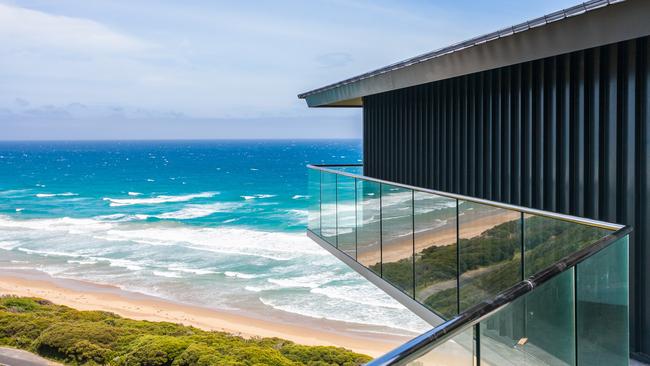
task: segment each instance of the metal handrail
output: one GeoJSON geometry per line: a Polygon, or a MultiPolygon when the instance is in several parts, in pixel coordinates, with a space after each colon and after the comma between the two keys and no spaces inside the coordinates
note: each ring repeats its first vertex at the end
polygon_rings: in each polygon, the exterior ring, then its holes
{"type": "Polygon", "coordinates": [[[495,207],[560,220],[615,231],[621,229],[624,225],[570,215],[547,211],[504,203],[490,200],[441,191],[394,182],[384,180],[352,173],[330,168],[343,167],[362,167],[364,164],[308,164],[307,168],[345,176],[358,179],[380,183],[412,190],[465,201],[472,202],[495,207]]]}
{"type": "Polygon", "coordinates": [[[466,310],[440,325],[422,334],[367,364],[369,366],[389,366],[410,361],[417,358],[442,343],[477,324],[543,284],[550,281],[563,272],[575,266],[627,235],[633,230],[630,226],[615,224],[568,215],[544,211],[477,198],[398,183],[333,169],[337,167],[359,167],[364,165],[360,164],[315,165],[311,164],[307,168],[358,179],[380,183],[426,193],[513,210],[570,222],[612,230],[613,232],[584,248],[564,257],[551,265],[522,281],[501,292],[493,298],[482,302],[466,310]]]}

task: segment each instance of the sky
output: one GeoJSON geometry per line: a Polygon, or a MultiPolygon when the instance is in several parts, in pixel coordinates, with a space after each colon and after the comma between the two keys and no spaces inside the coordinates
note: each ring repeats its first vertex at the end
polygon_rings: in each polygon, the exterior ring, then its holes
{"type": "Polygon", "coordinates": [[[0,1],[0,140],[194,139],[269,138],[359,138],[361,134],[361,109],[309,109],[297,94],[460,41],[576,4],[577,0],[501,0],[375,1],[355,0],[269,1],[57,0],[0,1]]]}

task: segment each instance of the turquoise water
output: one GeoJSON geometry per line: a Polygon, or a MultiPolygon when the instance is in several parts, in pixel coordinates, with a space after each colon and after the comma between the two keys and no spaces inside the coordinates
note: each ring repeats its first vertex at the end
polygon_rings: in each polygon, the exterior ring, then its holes
{"type": "Polygon", "coordinates": [[[271,317],[295,322],[295,315],[349,322],[351,330],[370,326],[390,332],[418,331],[427,327],[421,321],[305,237],[308,200],[306,163],[357,163],[362,158],[360,141],[214,141],[198,142],[0,142],[0,267],[41,270],[53,276],[93,281],[183,302],[227,310],[242,311],[254,317],[271,317]]]}

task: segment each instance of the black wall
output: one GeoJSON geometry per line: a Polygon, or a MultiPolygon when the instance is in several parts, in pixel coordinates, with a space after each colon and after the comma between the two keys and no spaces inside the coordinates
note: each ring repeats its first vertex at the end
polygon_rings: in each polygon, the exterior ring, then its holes
{"type": "Polygon", "coordinates": [[[364,98],[364,154],[365,174],[382,179],[613,222],[634,225],[634,231],[630,248],[632,346],[634,351],[650,355],[650,118],[650,36],[638,39],[384,93],[364,98]]]}

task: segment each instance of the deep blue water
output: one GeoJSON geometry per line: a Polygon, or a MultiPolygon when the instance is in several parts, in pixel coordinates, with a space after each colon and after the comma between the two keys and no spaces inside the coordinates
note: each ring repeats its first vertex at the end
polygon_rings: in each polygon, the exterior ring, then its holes
{"type": "Polygon", "coordinates": [[[272,316],[291,321],[288,313],[398,329],[422,329],[423,323],[304,237],[309,197],[307,191],[307,163],[355,163],[361,160],[361,141],[188,141],[184,142],[0,142],[0,267],[39,269],[54,276],[95,281],[176,300],[218,308],[244,311],[254,316],[272,316]]]}

